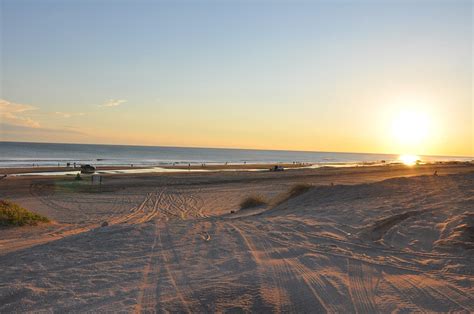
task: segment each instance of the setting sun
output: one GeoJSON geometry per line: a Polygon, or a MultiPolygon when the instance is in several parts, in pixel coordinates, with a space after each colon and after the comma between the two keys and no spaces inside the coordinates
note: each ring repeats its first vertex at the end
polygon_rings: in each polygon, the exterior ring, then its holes
{"type": "Polygon", "coordinates": [[[413,110],[404,110],[397,115],[392,122],[392,132],[394,137],[400,144],[405,145],[419,145],[423,141],[427,139],[429,132],[429,122],[428,115],[424,112],[413,110]]]}

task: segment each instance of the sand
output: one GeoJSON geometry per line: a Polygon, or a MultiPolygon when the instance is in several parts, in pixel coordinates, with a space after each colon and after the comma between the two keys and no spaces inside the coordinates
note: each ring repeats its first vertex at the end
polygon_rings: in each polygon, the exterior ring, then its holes
{"type": "Polygon", "coordinates": [[[89,181],[76,182],[71,178],[37,177],[9,177],[0,181],[0,198],[8,198],[29,209],[50,217],[55,222],[32,227],[0,229],[0,312],[54,311],[59,312],[109,311],[134,312],[360,312],[422,311],[427,312],[474,312],[474,166],[465,164],[409,167],[397,166],[289,170],[284,172],[228,172],[107,175],[102,187],[90,185],[89,181]],[[270,201],[268,205],[239,211],[240,200],[257,193],[270,201]],[[305,193],[285,200],[289,188],[302,183],[313,185],[305,193]],[[109,226],[100,227],[105,220],[109,226]]]}

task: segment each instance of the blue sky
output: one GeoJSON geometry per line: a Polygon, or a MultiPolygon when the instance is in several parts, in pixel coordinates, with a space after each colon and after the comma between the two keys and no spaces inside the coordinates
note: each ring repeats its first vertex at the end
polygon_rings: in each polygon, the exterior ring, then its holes
{"type": "Polygon", "coordinates": [[[392,145],[386,141],[389,131],[385,127],[402,100],[428,113],[436,129],[421,153],[473,154],[472,71],[472,1],[110,1],[44,1],[0,0],[2,37],[1,99],[11,112],[3,120],[3,140],[16,140],[117,143],[131,144],[268,148],[318,150],[396,152],[405,149],[402,144],[392,145]],[[38,124],[25,123],[27,118],[38,124]]]}

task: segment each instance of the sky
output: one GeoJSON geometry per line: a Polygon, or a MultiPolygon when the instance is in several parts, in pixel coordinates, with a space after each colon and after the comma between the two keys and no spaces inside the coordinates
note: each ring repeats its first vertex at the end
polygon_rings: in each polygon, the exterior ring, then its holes
{"type": "Polygon", "coordinates": [[[473,67],[473,0],[328,1],[219,1],[21,0],[0,0],[0,80],[0,141],[18,141],[273,149],[319,151],[474,156],[473,67]]]}

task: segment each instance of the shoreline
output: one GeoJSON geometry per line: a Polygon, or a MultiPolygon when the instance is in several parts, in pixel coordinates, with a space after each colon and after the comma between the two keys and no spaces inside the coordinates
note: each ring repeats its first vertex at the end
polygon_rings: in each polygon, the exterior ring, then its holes
{"type": "MultiPolygon", "coordinates": [[[[254,171],[259,172],[266,171],[271,172],[271,169],[276,166],[283,167],[284,170],[304,170],[327,169],[349,168],[406,167],[414,168],[418,167],[451,166],[473,166],[474,162],[470,161],[439,161],[435,162],[430,162],[413,165],[406,165],[400,162],[385,163],[375,162],[345,163],[256,163],[234,164],[214,164],[190,165],[182,165],[144,166],[96,166],[96,174],[109,175],[144,174],[171,173],[202,172],[217,172],[240,171],[245,172],[254,171]]],[[[52,167],[22,167],[0,168],[0,179],[16,176],[68,176],[75,175],[80,172],[80,168],[50,166],[52,167]]]]}

